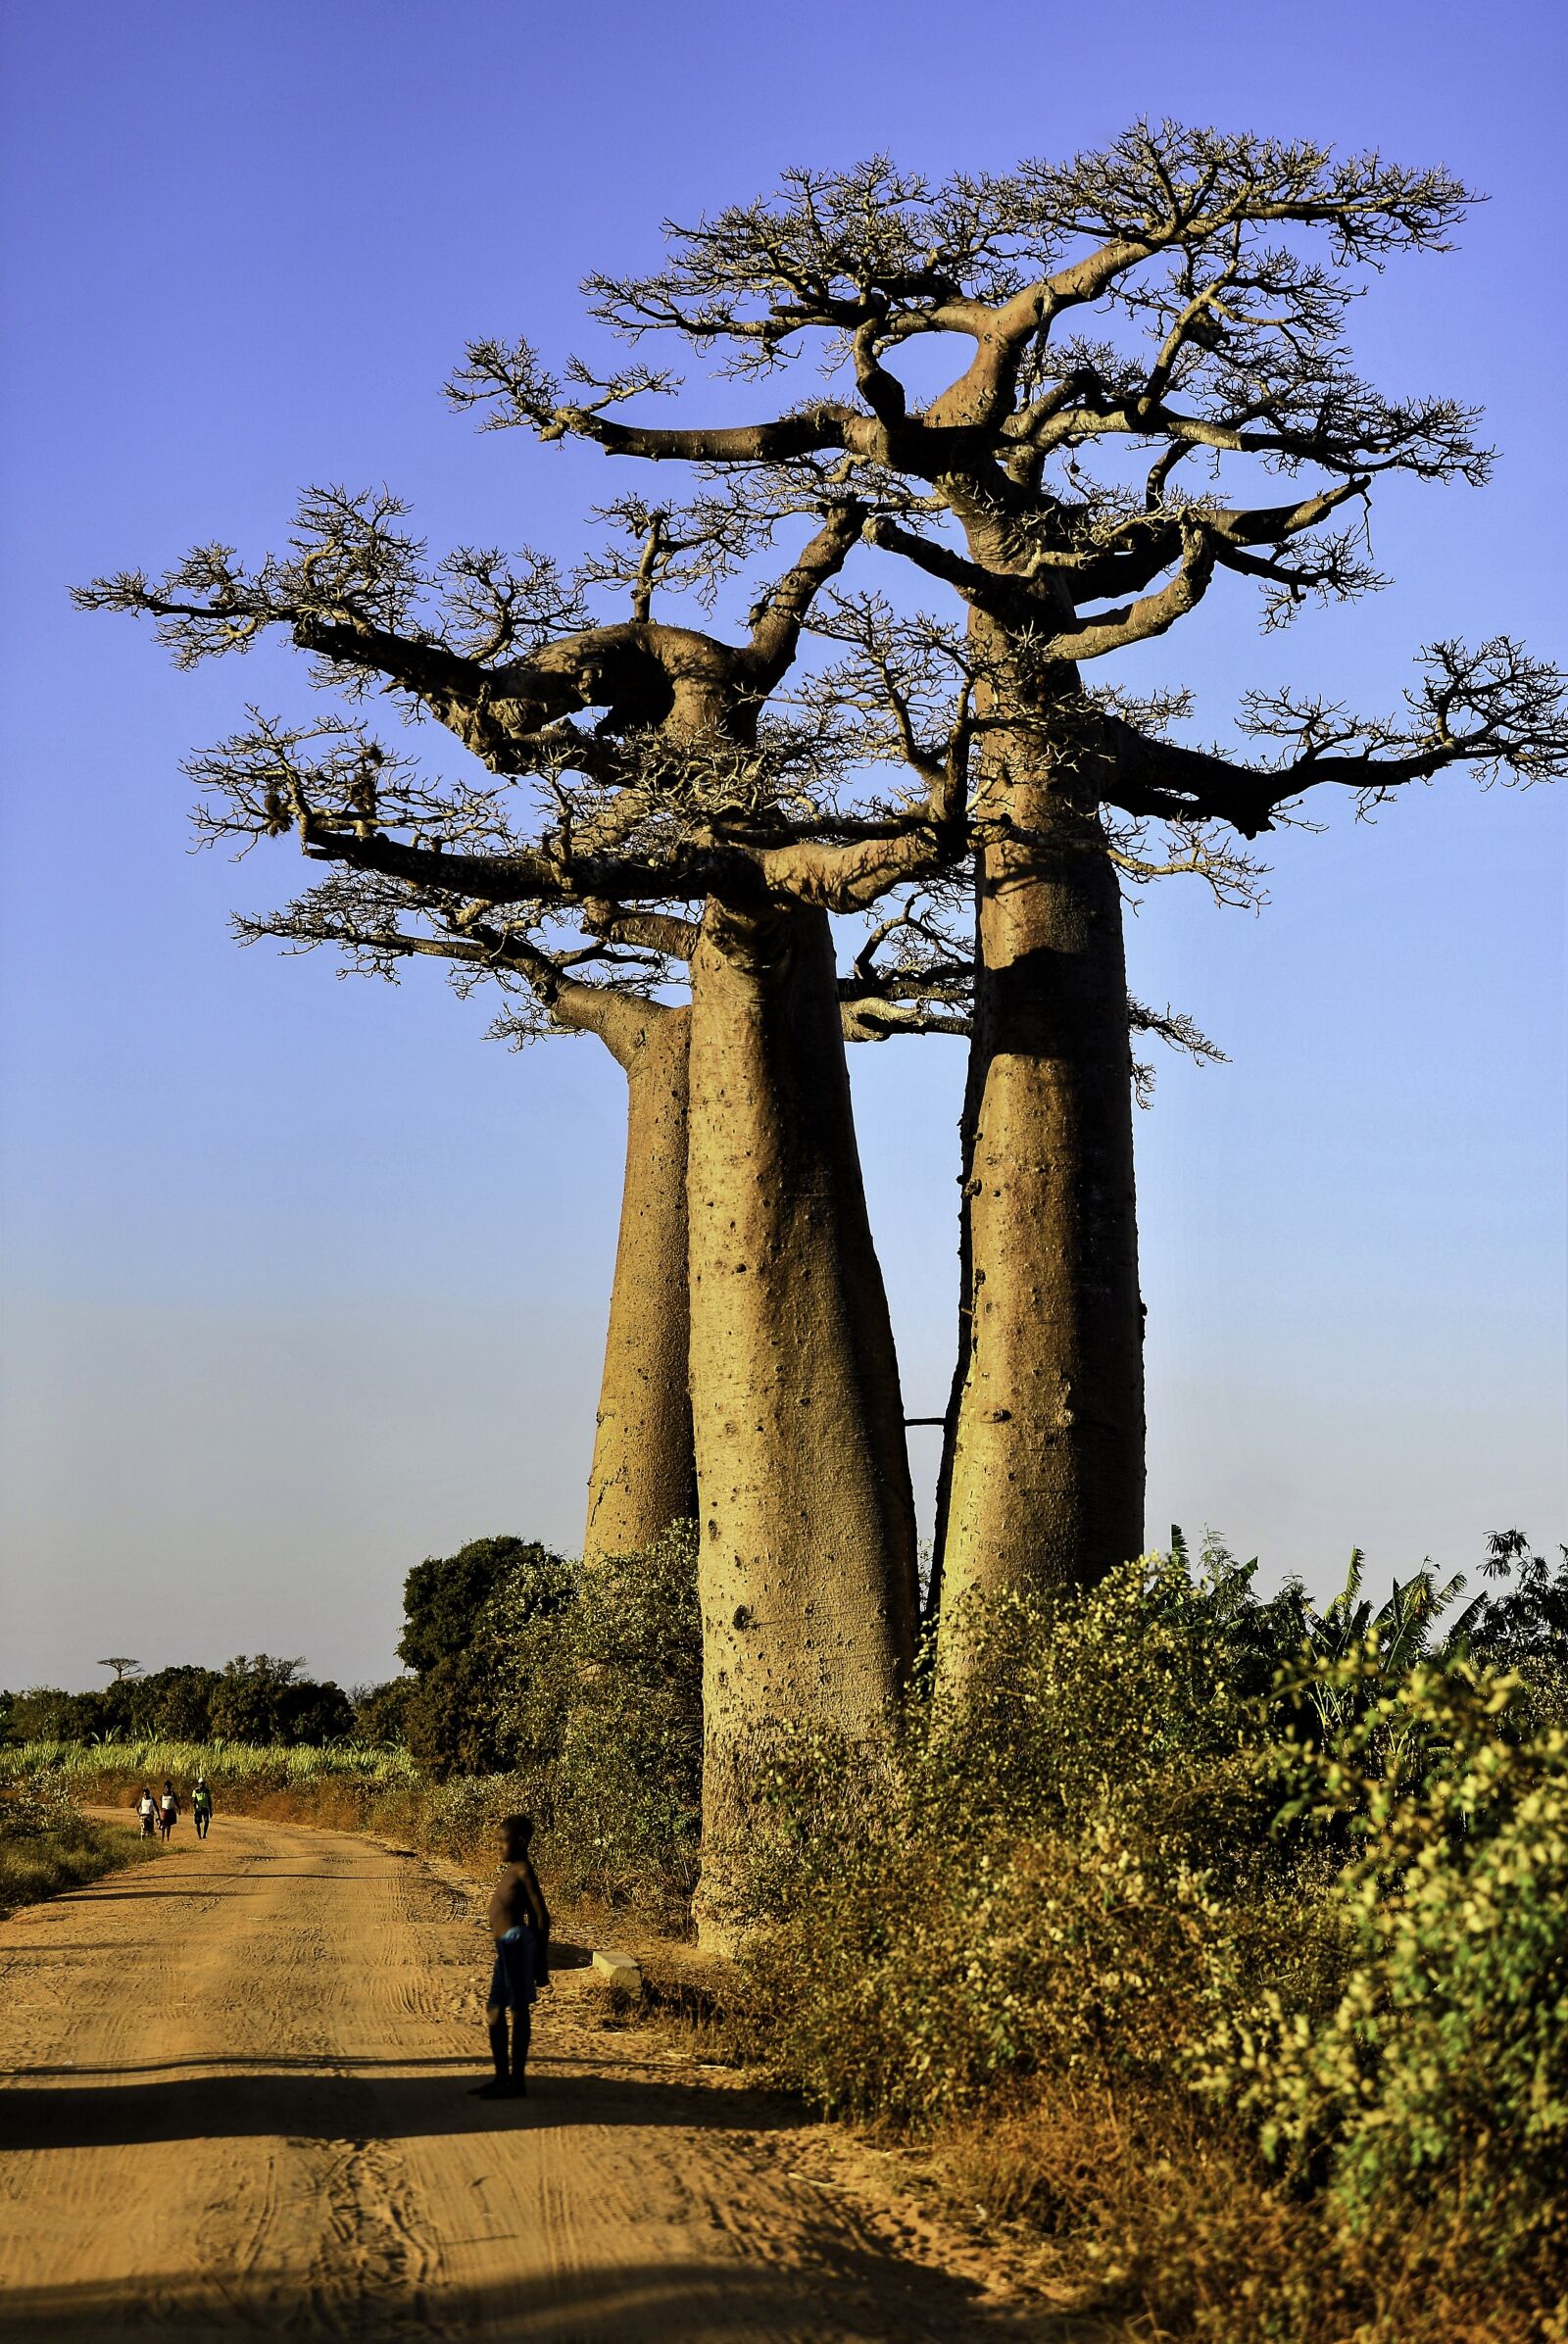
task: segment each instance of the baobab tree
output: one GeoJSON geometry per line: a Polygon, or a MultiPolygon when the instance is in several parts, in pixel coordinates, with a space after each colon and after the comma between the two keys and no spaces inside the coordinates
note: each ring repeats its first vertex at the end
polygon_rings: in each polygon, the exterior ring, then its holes
{"type": "Polygon", "coordinates": [[[483,777],[436,784],[345,713],[292,729],[259,717],[193,767],[204,788],[202,834],[245,843],[292,833],[312,859],[424,890],[457,922],[504,913],[525,929],[588,908],[603,939],[632,938],[682,905],[701,908],[679,939],[690,968],[687,1187],[690,1379],[700,1506],[710,1830],[739,1796],[739,1749],[755,1723],[805,1715],[858,1734],[883,1715],[912,1653],[916,1603],[913,1511],[892,1331],[866,1212],[850,1101],[830,912],[856,912],[963,854],[968,697],[933,748],[909,737],[906,707],[889,716],[912,779],[883,803],[845,805],[837,752],[820,725],[767,716],[813,601],[859,537],[864,511],[829,492],[808,501],[813,531],[787,569],[761,587],[738,642],[652,617],[652,594],[697,552],[718,574],[795,513],[641,514],[642,550],[617,577],[632,595],[632,617],[596,624],[583,605],[582,585],[607,582],[605,565],[568,582],[546,561],[468,549],[432,567],[391,497],[310,494],[287,551],[248,570],[225,546],[198,547],[158,583],[130,571],[81,590],[82,606],[148,614],[182,663],[244,649],[270,627],[286,630],[322,684],[352,696],[380,686],[411,713],[434,716],[481,761],[483,777]]]}
{"type": "Polygon", "coordinates": [[[669,258],[649,275],[590,279],[596,314],[635,343],[671,337],[759,379],[802,358],[839,377],[743,422],[650,420],[625,409],[676,385],[647,365],[587,388],[584,369],[559,383],[527,343],[474,345],[455,395],[545,439],[578,437],[635,464],[686,462],[759,499],[829,481],[866,506],[864,540],[956,599],[976,717],[976,1005],[965,1111],[960,1344],[945,1458],[941,1557],[949,1602],[1008,1584],[1088,1580],[1142,1545],[1145,1432],[1121,891],[1169,872],[1197,872],[1227,898],[1248,888],[1248,847],[1308,792],[1346,792],[1363,809],[1453,763],[1528,781],[1560,772],[1568,740],[1559,675],[1507,640],[1431,644],[1396,714],[1363,718],[1308,689],[1245,695],[1241,717],[1255,762],[1170,740],[1183,701],[1139,702],[1098,683],[1099,663],[1187,620],[1219,581],[1246,581],[1276,625],[1309,600],[1345,602],[1381,583],[1366,551],[1364,516],[1384,475],[1481,483],[1489,467],[1472,414],[1450,398],[1385,395],[1354,373],[1344,334],[1350,301],[1395,255],[1445,250],[1471,198],[1452,174],[1258,137],[1140,122],[1104,151],[932,184],[880,159],[845,172],[794,171],[773,195],[666,231],[669,258]],[[941,366],[939,336],[965,346],[956,369],[941,366]]]}

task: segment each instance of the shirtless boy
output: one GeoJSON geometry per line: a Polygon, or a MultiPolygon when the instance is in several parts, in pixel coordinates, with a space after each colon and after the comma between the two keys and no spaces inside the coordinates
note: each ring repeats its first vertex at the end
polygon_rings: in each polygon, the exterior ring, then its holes
{"type": "Polygon", "coordinates": [[[500,1827],[500,1851],[504,1868],[490,1899],[488,1918],[497,1952],[485,2015],[496,2075],[492,2080],[476,2088],[477,2096],[495,2098],[526,2095],[525,2068],[531,2036],[531,2008],[537,1989],[549,1987],[548,1963],[550,1916],[528,1852],[534,1827],[528,1817],[515,1815],[505,1818],[500,1827]],[[507,2010],[513,2017],[510,2071],[507,2010]]]}

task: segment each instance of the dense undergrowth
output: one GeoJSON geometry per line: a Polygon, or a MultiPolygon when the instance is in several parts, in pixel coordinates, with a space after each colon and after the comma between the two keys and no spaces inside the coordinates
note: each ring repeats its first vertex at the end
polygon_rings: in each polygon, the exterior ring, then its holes
{"type": "Polygon", "coordinates": [[[1180,1554],[1132,1564],[1088,1595],[1013,1601],[972,1622],[979,1662],[971,1690],[912,1699],[894,1743],[875,1753],[787,1736],[770,1750],[737,1918],[754,1932],[726,2020],[736,2047],[827,2109],[906,2127],[935,2141],[960,2200],[1054,2248],[1063,2270],[1096,2268],[1095,2297],[1136,2332],[1280,2344],[1326,2336],[1402,2344],[1568,2334],[1568,1745],[1549,1647],[1527,1683],[1476,1656],[1477,1612],[1441,1635],[1441,1596],[1423,1576],[1375,1617],[1354,1587],[1321,1618],[1292,1589],[1266,1605],[1223,1553],[1193,1575],[1180,1554]]]}

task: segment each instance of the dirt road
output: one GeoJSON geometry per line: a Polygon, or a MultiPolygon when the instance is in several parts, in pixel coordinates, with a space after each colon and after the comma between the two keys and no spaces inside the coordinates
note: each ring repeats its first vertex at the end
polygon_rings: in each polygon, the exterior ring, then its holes
{"type": "Polygon", "coordinates": [[[536,2026],[536,2076],[527,2102],[486,2103],[467,2091],[484,2075],[479,2008],[489,1964],[480,1909],[414,1858],[348,1835],[222,1817],[203,1846],[182,1827],[171,1853],[0,1924],[0,2338],[65,2344],[116,2335],[533,2339],[543,2344],[846,2344],[1055,2334],[904,2251],[895,2226],[799,2169],[811,2137],[789,2107],[691,2063],[650,2034],[608,2032],[594,2019],[584,1971],[564,1972],[536,2026]]]}

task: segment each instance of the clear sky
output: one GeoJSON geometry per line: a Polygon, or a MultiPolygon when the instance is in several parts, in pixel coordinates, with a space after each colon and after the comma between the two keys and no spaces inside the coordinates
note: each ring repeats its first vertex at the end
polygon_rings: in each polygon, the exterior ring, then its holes
{"type": "MultiPolygon", "coordinates": [[[[518,0],[274,0],[256,8],[54,0],[4,11],[4,659],[0,1011],[4,1577],[0,1683],[92,1683],[100,1651],[218,1663],[239,1648],[297,1652],[349,1682],[388,1672],[408,1566],[495,1530],[572,1544],[579,1533],[621,1164],[621,1077],[590,1042],[504,1052],[429,970],[391,990],[229,941],[226,914],[293,892],[288,856],[190,856],[180,757],[228,730],[246,698],[287,713],[310,707],[303,676],[271,653],[179,676],[133,622],[73,615],[66,584],[219,535],[253,553],[277,536],[301,482],[391,483],[434,539],[573,546],[577,514],[608,493],[599,455],[478,435],[438,395],[467,337],[524,331],[553,355],[573,345],[581,273],[651,262],[660,220],[756,194],[785,163],[840,164],[881,147],[935,174],[1102,142],[1141,111],[1446,161],[1492,196],[1453,256],[1396,266],[1355,319],[1364,367],[1387,386],[1484,401],[1502,461],[1488,490],[1396,488],[1374,522],[1391,593],[1264,640],[1239,583],[1143,657],[1142,674],[1196,686],[1202,732],[1222,735],[1244,686],[1290,678],[1391,707],[1422,641],[1509,630],[1561,659],[1562,15],[1540,0],[1072,6],[1038,0],[736,8],[732,0],[548,9],[518,0]]],[[[1152,1436],[1150,1538],[1205,1525],[1324,1591],[1359,1540],[1378,1574],[1473,1564],[1484,1532],[1518,1521],[1540,1540],[1565,1537],[1565,792],[1482,792],[1459,776],[1360,824],[1282,840],[1263,914],[1222,913],[1169,882],[1132,923],[1134,987],[1191,1011],[1232,1059],[1205,1072],[1168,1061],[1139,1132],[1152,1436]]],[[[864,1155],[913,1415],[941,1409],[951,1363],[959,1045],[891,1046],[853,1053],[864,1155]]],[[[923,1488],[938,1436],[912,1435],[923,1488]]]]}

